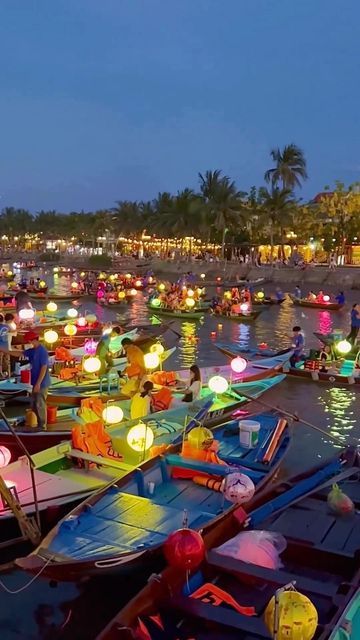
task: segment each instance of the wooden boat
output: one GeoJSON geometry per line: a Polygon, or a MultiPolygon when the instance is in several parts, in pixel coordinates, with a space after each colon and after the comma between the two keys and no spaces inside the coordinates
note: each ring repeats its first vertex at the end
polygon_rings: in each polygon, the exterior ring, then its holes
{"type": "MultiPolygon", "coordinates": [[[[185,579],[185,572],[169,568],[153,578],[115,617],[99,635],[96,640],[129,640],[141,637],[156,637],[168,640],[191,638],[198,640],[239,640],[267,640],[273,636],[265,626],[263,612],[276,591],[295,583],[295,589],[309,598],[317,610],[318,616],[314,640],[358,640],[359,635],[351,635],[351,625],[344,624],[346,620],[352,620],[359,634],[359,595],[358,586],[360,578],[358,544],[360,493],[358,456],[353,452],[349,452],[347,462],[341,456],[285,483],[255,496],[246,512],[242,508],[225,516],[210,532],[205,532],[204,539],[207,555],[199,570],[185,579]],[[287,546],[281,555],[282,565],[278,568],[270,561],[264,567],[225,554],[227,550],[220,546],[244,529],[249,533],[259,531],[283,535],[287,546]],[[339,482],[341,487],[355,503],[355,514],[337,517],[328,510],[327,497],[333,482],[339,482]],[[254,611],[244,610],[243,606],[253,607],[254,611]],[[137,635],[141,629],[144,635],[137,635]]],[[[279,629],[278,638],[294,637],[290,622],[283,630],[279,629]]],[[[298,637],[310,637],[309,633],[303,636],[300,617],[295,632],[298,637]]]]}
{"type": "Polygon", "coordinates": [[[252,450],[239,448],[239,435],[237,422],[218,427],[214,434],[220,444],[219,453],[222,464],[208,463],[172,453],[151,459],[118,481],[94,494],[78,506],[49,533],[38,548],[27,557],[16,561],[22,568],[37,572],[42,568],[45,575],[57,579],[72,580],[92,574],[99,575],[109,572],[127,572],[139,566],[144,573],[148,561],[158,554],[168,535],[181,526],[186,510],[190,528],[206,531],[235,508],[220,492],[215,492],[205,486],[196,484],[191,480],[177,479],[173,474],[175,469],[180,468],[196,475],[200,472],[214,474],[223,478],[231,471],[237,470],[247,475],[258,489],[262,489],[279,467],[290,445],[290,434],[287,426],[283,432],[271,463],[254,462],[263,443],[276,429],[279,420],[273,415],[256,416],[261,425],[258,447],[252,450]]]}
{"type": "MultiPolygon", "coordinates": [[[[227,393],[216,395],[203,422],[206,427],[211,428],[222,422],[229,420],[233,415],[244,415],[243,407],[248,404],[248,399],[243,396],[242,392],[256,399],[283,381],[285,377],[282,373],[259,381],[235,383],[227,393]]],[[[19,416],[11,419],[10,421],[20,439],[26,447],[30,454],[33,454],[58,444],[71,436],[71,429],[74,425],[74,408],[58,409],[56,423],[48,424],[46,431],[40,431],[25,427],[24,416],[19,416]]],[[[123,409],[125,418],[129,418],[129,399],[115,392],[108,394],[96,391],[83,394],[80,399],[94,396],[102,400],[105,405],[109,401],[114,402],[123,409]]],[[[5,424],[0,421],[0,446],[5,446],[10,452],[12,461],[23,455],[23,451],[8,430],[5,424]]],[[[208,387],[203,387],[201,399],[205,401],[212,395],[208,387]]],[[[71,405],[73,398],[68,399],[64,394],[63,405],[71,405]]],[[[152,414],[152,419],[158,419],[164,412],[152,414]]]]}
{"type": "Polygon", "coordinates": [[[261,300],[255,297],[253,297],[252,302],[252,306],[280,305],[281,304],[286,300],[286,297],[283,298],[279,300],[275,298],[270,297],[266,297],[261,300]]]}
{"type": "Polygon", "coordinates": [[[340,304],[335,302],[319,302],[311,301],[307,299],[299,299],[291,294],[289,294],[290,299],[295,306],[299,306],[309,308],[332,311],[337,311],[341,310],[344,306],[344,304],[340,304]]]}
{"type": "Polygon", "coordinates": [[[250,357],[252,358],[257,357],[275,357],[287,354],[290,356],[293,350],[288,348],[277,351],[271,350],[266,347],[250,348],[243,347],[235,343],[215,343],[215,347],[227,356],[233,358],[237,356],[250,357]]]}
{"type": "Polygon", "coordinates": [[[258,310],[256,311],[252,311],[248,313],[234,314],[227,315],[223,314],[215,314],[215,317],[220,318],[228,319],[237,322],[248,322],[255,321],[259,316],[262,312],[262,310],[258,310]]]}
{"type": "Polygon", "coordinates": [[[187,310],[174,310],[158,307],[152,307],[150,303],[147,306],[149,310],[157,315],[168,317],[178,318],[182,319],[187,320],[187,319],[198,320],[203,317],[204,313],[206,313],[209,307],[203,307],[195,309],[187,310]]]}
{"type": "Polygon", "coordinates": [[[320,382],[327,383],[333,386],[337,384],[342,385],[347,385],[360,384],[360,370],[354,367],[354,361],[350,360],[344,363],[341,367],[347,367],[348,373],[340,373],[330,369],[329,371],[325,372],[321,371],[317,368],[313,368],[307,365],[307,362],[312,365],[315,364],[319,367],[320,363],[319,361],[305,361],[305,368],[293,367],[285,367],[283,372],[288,375],[304,379],[315,382],[320,382]]]}

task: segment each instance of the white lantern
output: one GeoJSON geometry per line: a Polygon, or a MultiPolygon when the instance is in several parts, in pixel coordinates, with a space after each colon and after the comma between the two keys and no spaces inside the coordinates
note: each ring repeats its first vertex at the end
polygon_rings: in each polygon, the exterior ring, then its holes
{"type": "Polygon", "coordinates": [[[213,377],[209,379],[208,384],[209,389],[213,392],[217,394],[225,393],[227,391],[228,387],[229,386],[227,381],[224,377],[220,376],[213,376],[213,377]]]}
{"type": "Polygon", "coordinates": [[[160,359],[158,353],[149,353],[144,355],[144,362],[146,369],[150,369],[148,370],[154,369],[158,367],[160,363],[160,359]]]}
{"type": "Polygon", "coordinates": [[[151,428],[142,422],[140,422],[130,429],[127,435],[127,442],[130,447],[135,451],[140,452],[146,451],[152,446],[154,439],[154,434],[151,428]]]}
{"type": "Polygon", "coordinates": [[[67,315],[68,317],[73,319],[77,317],[78,315],[78,311],[74,308],[69,308],[67,311],[67,315]]]}
{"type": "Polygon", "coordinates": [[[102,417],[104,421],[108,424],[116,424],[120,422],[123,418],[123,411],[120,406],[114,405],[110,405],[105,408],[102,413],[102,417]]]}
{"type": "Polygon", "coordinates": [[[51,330],[51,329],[44,332],[44,339],[47,343],[51,345],[56,343],[58,341],[59,337],[58,333],[54,330],[51,330]]]}
{"type": "Polygon", "coordinates": [[[35,311],[33,309],[29,308],[24,308],[19,311],[19,319],[22,321],[29,321],[33,320],[35,315],[35,311]]]}

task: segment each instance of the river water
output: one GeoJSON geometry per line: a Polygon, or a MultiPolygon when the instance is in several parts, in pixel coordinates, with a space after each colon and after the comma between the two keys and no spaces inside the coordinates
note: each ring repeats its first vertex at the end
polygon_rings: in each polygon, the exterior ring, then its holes
{"type": "MultiPolygon", "coordinates": [[[[19,639],[30,640],[51,640],[60,638],[72,640],[93,640],[104,625],[130,596],[136,592],[140,585],[137,578],[125,579],[110,577],[85,581],[81,584],[64,583],[54,584],[40,577],[18,594],[9,594],[0,589],[0,622],[1,640],[19,639]]],[[[195,362],[201,366],[226,363],[226,359],[215,346],[216,342],[236,343],[246,347],[266,342],[269,348],[278,349],[291,345],[291,328],[297,324],[303,328],[307,347],[316,346],[317,341],[312,332],[317,331],[325,333],[335,329],[349,330],[349,310],[359,294],[351,291],[347,295],[347,305],[343,311],[334,313],[299,308],[286,301],[282,305],[265,308],[255,323],[243,324],[207,316],[200,322],[178,322],[173,326],[181,335],[178,348],[166,365],[168,369],[186,368],[195,362]]],[[[308,467],[331,455],[342,444],[357,444],[360,433],[358,418],[360,411],[360,389],[354,386],[334,387],[312,382],[289,378],[267,394],[263,400],[292,412],[321,428],[323,434],[299,423],[294,424],[294,441],[284,466],[284,474],[290,474],[308,467]]],[[[139,324],[149,321],[143,294],[138,293],[133,303],[124,310],[123,319],[139,324]]],[[[21,571],[8,570],[0,574],[1,581],[11,590],[20,589],[28,583],[30,577],[21,571]]],[[[101,320],[115,319],[115,311],[98,307],[95,303],[86,303],[86,309],[96,312],[101,320]]],[[[69,278],[58,277],[53,283],[52,274],[40,274],[60,292],[68,290],[69,278]]],[[[272,288],[270,284],[264,288],[266,293],[272,293],[272,288]]]]}

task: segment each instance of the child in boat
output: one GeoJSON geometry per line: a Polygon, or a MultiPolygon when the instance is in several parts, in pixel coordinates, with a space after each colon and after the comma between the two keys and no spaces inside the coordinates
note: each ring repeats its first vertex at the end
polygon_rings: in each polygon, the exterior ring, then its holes
{"type": "Polygon", "coordinates": [[[295,368],[296,363],[303,359],[303,352],[305,343],[303,334],[300,326],[294,326],[292,332],[293,330],[293,341],[292,346],[294,351],[290,359],[290,366],[295,368]]]}
{"type": "Polygon", "coordinates": [[[144,417],[148,415],[152,412],[151,399],[151,394],[154,388],[154,384],[149,380],[144,382],[143,386],[142,391],[137,392],[133,397],[131,402],[130,411],[131,419],[139,419],[144,417]]]}

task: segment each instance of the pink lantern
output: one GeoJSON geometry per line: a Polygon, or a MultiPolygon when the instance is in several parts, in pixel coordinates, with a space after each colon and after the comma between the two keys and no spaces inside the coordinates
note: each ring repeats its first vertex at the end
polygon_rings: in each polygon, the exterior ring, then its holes
{"type": "Polygon", "coordinates": [[[328,295],[324,295],[323,298],[324,302],[329,302],[330,300],[330,296],[328,295]]]}
{"type": "Polygon", "coordinates": [[[99,299],[104,297],[104,295],[105,295],[103,290],[101,289],[100,288],[97,292],[97,294],[96,294],[99,299]]]}
{"type": "Polygon", "coordinates": [[[10,450],[6,447],[4,446],[0,446],[0,468],[4,468],[5,467],[10,463],[11,459],[11,454],[10,450]]]}
{"type": "Polygon", "coordinates": [[[97,344],[99,344],[96,341],[91,339],[85,342],[84,347],[85,353],[88,355],[95,355],[96,353],[97,344]]]}
{"type": "Polygon", "coordinates": [[[237,373],[241,373],[245,370],[247,365],[247,361],[243,358],[239,356],[238,356],[231,360],[231,368],[233,372],[237,373]]]}
{"type": "Polygon", "coordinates": [[[241,312],[247,312],[249,309],[249,304],[245,302],[241,304],[240,307],[241,312]]]}

